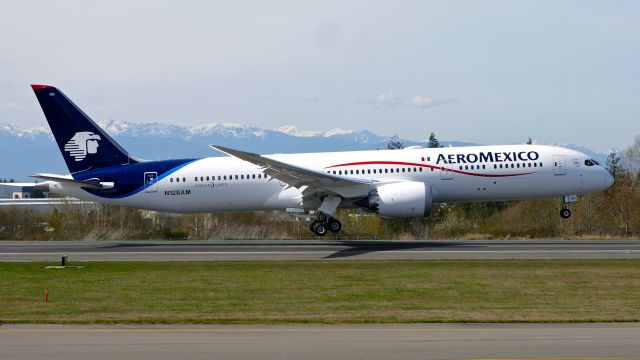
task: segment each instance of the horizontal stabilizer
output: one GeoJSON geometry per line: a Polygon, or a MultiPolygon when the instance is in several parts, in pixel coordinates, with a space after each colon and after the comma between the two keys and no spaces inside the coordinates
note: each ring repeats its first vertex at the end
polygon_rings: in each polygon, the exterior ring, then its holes
{"type": "Polygon", "coordinates": [[[53,181],[73,186],[75,186],[87,189],[107,189],[113,187],[113,183],[108,183],[100,182],[97,180],[79,181],[67,176],[52,174],[37,174],[29,177],[50,181],[53,181]]]}
{"type": "Polygon", "coordinates": [[[33,182],[29,183],[24,183],[10,182],[8,183],[0,183],[0,186],[4,186],[23,187],[32,187],[37,185],[38,184],[33,182]]]}

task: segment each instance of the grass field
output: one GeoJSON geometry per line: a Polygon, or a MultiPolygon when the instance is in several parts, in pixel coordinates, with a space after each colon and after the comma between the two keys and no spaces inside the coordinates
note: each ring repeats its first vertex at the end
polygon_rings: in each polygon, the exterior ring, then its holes
{"type": "Polygon", "coordinates": [[[130,263],[99,262],[85,263],[85,269],[45,269],[43,263],[0,263],[0,321],[7,323],[32,322],[57,323],[304,323],[431,322],[593,321],[640,321],[640,260],[431,260],[424,261],[286,261],[194,262],[130,263]],[[49,303],[43,303],[44,288],[49,289],[49,303]]]}

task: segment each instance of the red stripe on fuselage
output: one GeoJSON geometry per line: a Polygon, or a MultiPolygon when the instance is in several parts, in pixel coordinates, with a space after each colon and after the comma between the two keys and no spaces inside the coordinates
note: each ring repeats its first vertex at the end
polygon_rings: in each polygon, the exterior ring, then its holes
{"type": "Polygon", "coordinates": [[[414,163],[408,162],[386,161],[366,161],[364,162],[356,162],[340,164],[329,166],[324,168],[332,168],[349,166],[368,165],[401,165],[422,167],[427,168],[431,168],[440,170],[442,169],[457,173],[471,176],[486,177],[508,177],[519,176],[533,174],[536,172],[521,173],[509,174],[484,174],[474,173],[448,168],[425,164],[414,163]]]}

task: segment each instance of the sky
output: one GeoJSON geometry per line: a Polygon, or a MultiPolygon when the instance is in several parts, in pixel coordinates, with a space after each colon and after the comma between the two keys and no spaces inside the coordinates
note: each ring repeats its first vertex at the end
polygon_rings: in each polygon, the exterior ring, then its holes
{"type": "Polygon", "coordinates": [[[0,10],[0,122],[23,127],[47,125],[28,84],[39,83],[55,85],[96,120],[111,119],[134,122],[155,122],[188,125],[227,121],[270,129],[290,124],[304,130],[359,129],[421,141],[434,131],[440,139],[468,141],[485,144],[523,143],[530,137],[539,142],[582,144],[600,152],[629,145],[640,131],[640,1],[328,1],[0,1],[0,10]]]}

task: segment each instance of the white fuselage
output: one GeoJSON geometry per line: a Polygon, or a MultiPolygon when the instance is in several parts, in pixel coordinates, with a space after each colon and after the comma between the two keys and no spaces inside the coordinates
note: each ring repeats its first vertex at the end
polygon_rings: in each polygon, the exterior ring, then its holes
{"type": "MultiPolygon", "coordinates": [[[[416,181],[431,184],[433,203],[513,200],[578,195],[606,188],[611,184],[611,176],[601,166],[584,164],[588,157],[582,153],[561,147],[533,145],[506,145],[502,146],[484,146],[317,153],[283,154],[272,155],[268,157],[301,167],[345,177],[371,180],[378,182],[416,181]]],[[[84,190],[55,183],[50,184],[51,191],[79,198],[124,206],[171,212],[203,212],[302,209],[318,209],[318,202],[303,201],[303,190],[288,186],[275,178],[267,178],[260,167],[234,157],[211,157],[194,161],[172,172],[159,177],[153,185],[129,196],[113,199],[96,196],[84,190]]]]}

